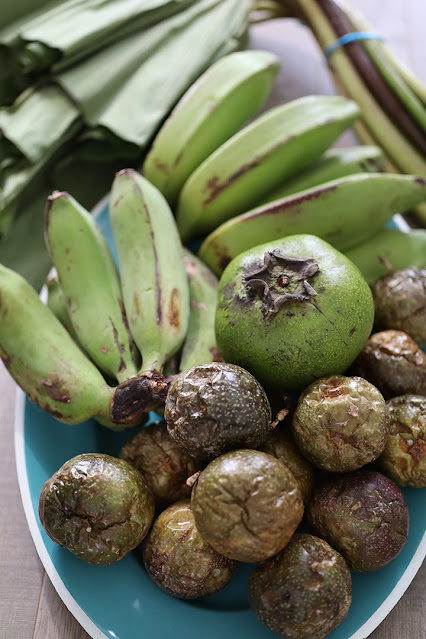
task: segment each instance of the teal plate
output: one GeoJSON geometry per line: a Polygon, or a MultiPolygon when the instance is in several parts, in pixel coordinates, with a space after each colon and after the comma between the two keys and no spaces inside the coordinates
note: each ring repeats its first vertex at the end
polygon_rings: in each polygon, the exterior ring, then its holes
{"type": "MultiPolygon", "coordinates": [[[[100,452],[117,456],[126,440],[135,432],[114,433],[100,426],[92,420],[76,426],[63,425],[28,400],[22,391],[18,389],[16,407],[15,430],[15,449],[19,483],[26,517],[38,554],[53,585],[69,610],[93,639],[138,639],[145,637],[164,639],[202,634],[203,639],[234,639],[239,636],[248,639],[271,639],[277,636],[256,620],[249,608],[247,594],[247,579],[254,566],[243,563],[229,584],[220,593],[192,602],[175,599],[160,591],[149,579],[142,565],[138,549],[112,566],[96,567],[86,564],[53,543],[43,530],[38,517],[38,499],[43,484],[65,461],[82,452],[100,452]]],[[[353,574],[353,600],[346,620],[329,635],[330,639],[364,639],[377,627],[403,594],[415,575],[426,554],[425,489],[402,489],[410,511],[410,530],[407,542],[398,557],[386,568],[370,574],[353,574]]],[[[113,247],[106,202],[96,217],[109,243],[113,247]]]]}

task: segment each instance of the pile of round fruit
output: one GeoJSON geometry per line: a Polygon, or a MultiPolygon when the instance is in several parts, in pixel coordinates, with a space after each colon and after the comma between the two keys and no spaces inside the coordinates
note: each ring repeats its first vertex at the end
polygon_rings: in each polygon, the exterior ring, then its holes
{"type": "Polygon", "coordinates": [[[222,589],[231,579],[239,562],[257,563],[248,583],[249,604],[259,620],[286,639],[322,639],[344,619],[351,603],[351,570],[365,572],[379,570],[398,556],[408,536],[409,514],[400,486],[425,487],[426,479],[426,357],[420,348],[426,345],[426,270],[414,268],[388,274],[371,289],[349,260],[316,237],[300,236],[272,245],[263,245],[232,260],[220,280],[216,317],[216,338],[224,360],[195,366],[171,377],[164,408],[164,418],[133,433],[117,458],[101,454],[82,454],[65,463],[44,485],[40,497],[40,519],[49,537],[84,561],[97,565],[113,564],[138,546],[148,575],[159,588],[177,598],[200,598],[222,589]],[[303,517],[310,533],[296,532],[303,517]]]}

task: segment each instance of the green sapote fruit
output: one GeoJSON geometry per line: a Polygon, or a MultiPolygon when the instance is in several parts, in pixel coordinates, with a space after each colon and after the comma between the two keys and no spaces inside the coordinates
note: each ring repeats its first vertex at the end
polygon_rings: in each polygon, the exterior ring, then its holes
{"type": "Polygon", "coordinates": [[[247,369],[267,388],[284,388],[288,390],[301,390],[317,378],[327,375],[343,373],[358,355],[372,330],[374,318],[374,304],[371,291],[364,277],[351,261],[323,240],[311,235],[294,235],[275,242],[258,246],[238,256],[227,266],[220,280],[215,325],[218,346],[225,360],[247,369]]]}

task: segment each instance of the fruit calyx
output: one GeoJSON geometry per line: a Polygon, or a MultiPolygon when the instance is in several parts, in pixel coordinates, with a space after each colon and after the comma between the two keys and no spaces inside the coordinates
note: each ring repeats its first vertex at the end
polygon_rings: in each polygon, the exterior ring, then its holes
{"type": "Polygon", "coordinates": [[[319,271],[319,264],[312,258],[302,258],[286,256],[277,251],[269,251],[264,254],[264,263],[262,267],[245,275],[244,280],[245,287],[253,290],[261,297],[263,314],[277,313],[283,304],[294,301],[307,301],[316,296],[317,293],[307,280],[319,271]]]}

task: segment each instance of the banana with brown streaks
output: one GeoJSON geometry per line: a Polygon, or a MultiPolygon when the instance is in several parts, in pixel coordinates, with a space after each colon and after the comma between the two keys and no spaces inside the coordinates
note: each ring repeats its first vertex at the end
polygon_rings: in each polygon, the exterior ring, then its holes
{"type": "Polygon", "coordinates": [[[189,314],[189,289],[182,257],[182,247],[170,207],[161,192],[134,169],[124,169],[117,174],[112,185],[110,201],[110,219],[118,255],[124,303],[131,333],[142,355],[142,372],[162,372],[164,364],[181,346],[187,331],[189,314]]]}
{"type": "Polygon", "coordinates": [[[127,324],[117,269],[105,239],[93,216],[66,192],[55,192],[49,197],[46,209],[45,230],[46,242],[66,300],[72,325],[80,343],[99,368],[108,376],[121,382],[137,374],[137,369],[134,361],[135,349],[127,324]]]}
{"type": "Polygon", "coordinates": [[[328,242],[338,249],[344,251],[364,241],[382,229],[395,213],[406,211],[426,199],[426,186],[423,180],[414,176],[378,173],[362,173],[331,181],[288,197],[261,206],[230,220],[219,227],[208,236],[200,248],[199,256],[218,276],[235,256],[257,245],[279,239],[288,235],[303,234],[315,235],[328,242]]]}
{"type": "Polygon", "coordinates": [[[308,165],[316,160],[328,149],[341,133],[355,121],[359,114],[359,108],[354,102],[338,96],[306,96],[286,104],[270,109],[223,144],[202,163],[189,177],[180,194],[176,216],[179,232],[184,243],[208,233],[227,220],[250,209],[270,191],[308,165]]]}

